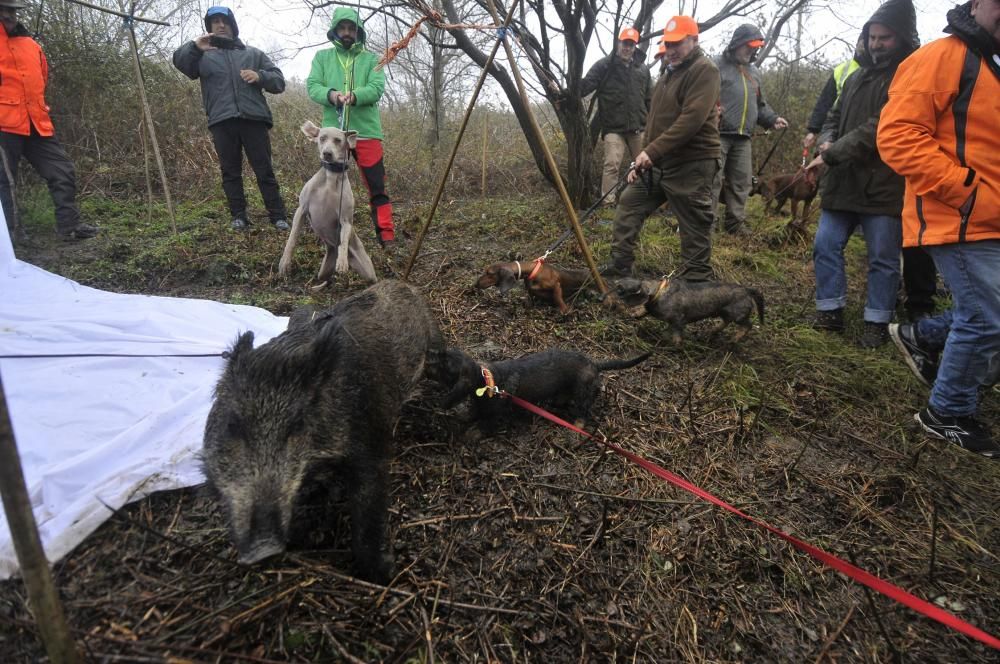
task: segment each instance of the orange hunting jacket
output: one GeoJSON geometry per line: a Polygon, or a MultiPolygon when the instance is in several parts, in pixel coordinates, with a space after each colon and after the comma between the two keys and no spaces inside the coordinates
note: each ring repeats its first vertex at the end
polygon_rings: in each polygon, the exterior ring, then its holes
{"type": "Polygon", "coordinates": [[[32,123],[41,136],[53,136],[54,130],[44,96],[48,75],[47,61],[39,44],[31,38],[20,23],[11,36],[0,26],[0,131],[20,135],[30,135],[32,123]]]}
{"type": "Polygon", "coordinates": [[[915,52],[900,65],[889,90],[889,99],[881,113],[877,137],[879,153],[884,162],[905,178],[906,185],[903,212],[903,246],[937,245],[1000,238],[1000,80],[986,61],[954,35],[930,43],[915,52]],[[958,210],[974,192],[973,206],[967,216],[958,210]]]}

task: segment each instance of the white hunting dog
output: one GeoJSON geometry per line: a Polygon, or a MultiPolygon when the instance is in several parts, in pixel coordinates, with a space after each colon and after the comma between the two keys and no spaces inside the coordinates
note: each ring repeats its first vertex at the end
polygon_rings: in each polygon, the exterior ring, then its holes
{"type": "Polygon", "coordinates": [[[377,282],[374,266],[353,228],[354,198],[347,171],[350,150],[356,146],[357,132],[341,130],[335,127],[319,128],[309,120],[300,127],[304,134],[317,144],[322,167],[306,182],[299,195],[299,205],[295,213],[290,233],[279,263],[279,275],[286,276],[304,216],[308,214],[311,227],[325,245],[326,253],[317,276],[318,285],[312,288],[318,290],[326,286],[333,272],[343,273],[352,268],[369,283],[377,282]]]}

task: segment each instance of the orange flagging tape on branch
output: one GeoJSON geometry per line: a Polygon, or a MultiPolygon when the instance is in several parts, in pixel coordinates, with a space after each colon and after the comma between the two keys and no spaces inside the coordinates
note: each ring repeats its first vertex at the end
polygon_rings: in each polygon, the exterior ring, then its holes
{"type": "Polygon", "coordinates": [[[441,15],[437,12],[432,13],[419,19],[402,39],[395,42],[386,49],[375,68],[376,71],[380,70],[394,59],[402,51],[406,49],[410,42],[417,34],[421,25],[428,20],[436,27],[443,30],[458,29],[497,30],[499,26],[483,24],[453,24],[443,23],[441,15]]]}
{"type": "Polygon", "coordinates": [[[407,47],[410,42],[417,34],[422,23],[431,17],[426,16],[419,19],[412,27],[405,37],[389,46],[375,67],[376,71],[381,70],[384,66],[388,64],[403,50],[407,47]]]}

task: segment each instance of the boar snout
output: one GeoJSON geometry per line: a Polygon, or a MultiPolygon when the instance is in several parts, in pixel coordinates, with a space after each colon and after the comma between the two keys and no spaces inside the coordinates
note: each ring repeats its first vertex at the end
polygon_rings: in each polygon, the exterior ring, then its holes
{"type": "Polygon", "coordinates": [[[284,543],[271,539],[263,541],[257,541],[252,543],[248,546],[240,549],[238,560],[240,565],[250,566],[285,552],[285,547],[284,543]]]}
{"type": "Polygon", "coordinates": [[[248,529],[246,533],[239,533],[237,538],[238,562],[243,565],[252,565],[285,552],[286,546],[286,538],[281,518],[280,510],[276,505],[258,504],[253,507],[248,529]]]}

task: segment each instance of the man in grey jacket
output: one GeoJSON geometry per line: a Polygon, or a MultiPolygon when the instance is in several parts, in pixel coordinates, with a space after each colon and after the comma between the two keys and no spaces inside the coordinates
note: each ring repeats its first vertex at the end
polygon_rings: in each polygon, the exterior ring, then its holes
{"type": "Polygon", "coordinates": [[[726,208],[724,227],[726,232],[732,234],[746,234],[745,217],[745,205],[751,189],[752,177],[751,137],[756,124],[768,129],[785,129],[789,124],[769,106],[762,93],[760,72],[752,63],[764,41],[761,31],[755,25],[743,24],[735,30],[727,47],[715,60],[721,75],[720,103],[721,107],[720,134],[722,149],[722,167],[716,176],[713,188],[713,211],[717,210],[720,196],[726,208]]]}
{"type": "Polygon", "coordinates": [[[173,56],[174,66],[191,79],[200,79],[203,103],[222,172],[222,183],[231,213],[233,230],[244,230],[249,227],[242,173],[244,152],[256,176],[258,185],[272,224],[279,230],[288,230],[286,210],[272,166],[269,131],[273,124],[271,113],[262,91],[278,94],[284,91],[285,83],[282,73],[261,50],[244,45],[240,38],[235,16],[229,8],[214,5],[207,10],[204,21],[207,33],[177,49],[173,56]]]}

